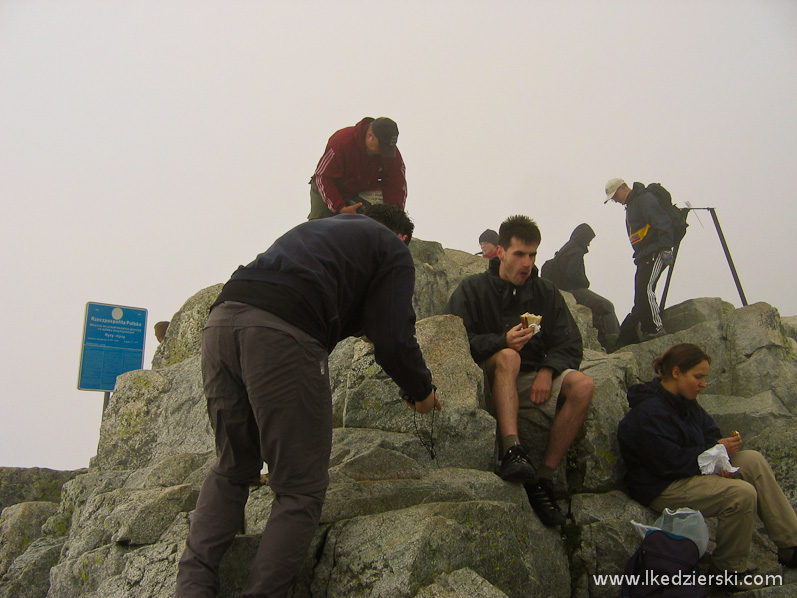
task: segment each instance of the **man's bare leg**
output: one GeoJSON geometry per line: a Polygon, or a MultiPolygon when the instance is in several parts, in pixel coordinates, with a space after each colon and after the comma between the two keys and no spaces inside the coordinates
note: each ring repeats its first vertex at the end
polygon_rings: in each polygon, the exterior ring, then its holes
{"type": "Polygon", "coordinates": [[[558,467],[581,429],[594,392],[594,381],[588,376],[576,370],[568,374],[563,381],[561,393],[564,398],[564,403],[555,417],[550,430],[548,443],[542,462],[543,469],[553,471],[558,467]]]}
{"type": "Polygon", "coordinates": [[[538,482],[524,484],[531,506],[545,525],[559,526],[566,524],[566,517],[557,504],[552,479],[556,469],[564,458],[568,450],[581,428],[594,391],[594,384],[591,378],[580,372],[574,371],[565,376],[560,393],[565,402],[555,417],[550,430],[548,444],[538,474],[538,482]]]}
{"type": "Polygon", "coordinates": [[[520,354],[512,349],[503,349],[489,358],[485,363],[485,369],[488,376],[488,380],[492,380],[492,398],[494,405],[500,434],[502,438],[511,435],[518,435],[518,396],[516,384],[520,371],[520,354]]]}
{"type": "Polygon", "coordinates": [[[502,479],[520,482],[534,482],[537,478],[535,469],[518,441],[518,397],[516,383],[520,370],[520,355],[512,349],[504,349],[489,358],[485,364],[485,370],[492,383],[492,396],[502,444],[502,456],[499,474],[502,479]]]}

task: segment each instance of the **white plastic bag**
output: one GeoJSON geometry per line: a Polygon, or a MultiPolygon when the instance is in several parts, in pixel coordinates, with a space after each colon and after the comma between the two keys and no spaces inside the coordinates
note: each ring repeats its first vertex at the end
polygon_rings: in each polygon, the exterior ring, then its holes
{"type": "Polygon", "coordinates": [[[701,557],[707,549],[709,538],[709,531],[701,512],[685,507],[674,510],[668,508],[664,510],[651,527],[635,521],[631,521],[643,538],[650,530],[661,530],[693,540],[697,547],[701,557]]]}
{"type": "Polygon", "coordinates": [[[705,451],[698,456],[698,464],[703,475],[709,475],[720,472],[729,472],[734,473],[740,469],[732,466],[726,448],[723,444],[717,444],[713,447],[705,451]]]}

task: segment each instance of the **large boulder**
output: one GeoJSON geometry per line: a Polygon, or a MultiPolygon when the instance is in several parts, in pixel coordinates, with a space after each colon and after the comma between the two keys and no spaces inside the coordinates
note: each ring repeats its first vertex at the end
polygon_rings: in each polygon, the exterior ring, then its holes
{"type": "Polygon", "coordinates": [[[498,589],[489,582],[469,568],[463,568],[448,574],[440,575],[434,583],[422,589],[416,594],[416,598],[507,598],[506,594],[498,589]]]}
{"type": "Polygon", "coordinates": [[[156,370],[131,371],[118,377],[116,388],[103,414],[97,454],[91,462],[94,467],[109,470],[127,470],[148,467],[167,457],[189,452],[204,453],[215,450],[202,383],[199,355],[194,355],[176,364],[156,370]]]}
{"type": "Polygon", "coordinates": [[[566,535],[571,558],[570,566],[574,595],[595,598],[614,598],[619,595],[619,588],[610,584],[598,584],[592,575],[614,575],[622,573],[627,560],[639,545],[640,536],[631,523],[632,520],[651,525],[657,516],[655,512],[640,505],[621,492],[616,490],[601,494],[589,493],[572,496],[571,507],[574,522],[566,528],[566,535]]]}
{"type": "Polygon", "coordinates": [[[415,293],[413,299],[413,306],[419,319],[441,314],[450,296],[462,280],[468,276],[486,271],[489,260],[454,249],[445,249],[438,243],[413,238],[410,247],[416,270],[415,293]]]}
{"type": "Polygon", "coordinates": [[[331,526],[311,586],[311,596],[328,597],[363,595],[412,598],[423,588],[436,582],[439,576],[467,567],[511,597],[569,595],[569,579],[566,554],[555,530],[545,528],[529,514],[529,507],[521,508],[504,502],[474,501],[468,502],[425,504],[372,516],[356,517],[331,526]]]}
{"type": "Polygon", "coordinates": [[[0,582],[0,598],[46,598],[50,587],[50,571],[58,562],[65,539],[64,537],[39,537],[33,541],[19,557],[15,559],[8,569],[5,577],[0,582]]]}
{"type": "Polygon", "coordinates": [[[628,410],[625,389],[636,371],[635,363],[628,355],[614,354],[608,357],[601,353],[586,350],[581,370],[592,378],[595,385],[594,396],[580,435],[572,447],[566,466],[570,493],[581,492],[604,492],[619,486],[625,470],[620,458],[616,434],[617,425],[628,410]]]}
{"type": "Polygon", "coordinates": [[[564,291],[560,291],[573,317],[582,339],[582,343],[585,350],[591,350],[600,352],[604,351],[598,340],[598,334],[597,330],[593,325],[593,318],[591,309],[583,305],[577,304],[575,298],[571,293],[564,291]]]}
{"type": "Polygon", "coordinates": [[[753,397],[770,390],[792,413],[797,414],[797,393],[793,392],[797,384],[797,342],[786,335],[777,310],[763,302],[730,311],[726,304],[717,300],[695,299],[667,309],[664,313],[665,324],[671,312],[678,326],[674,325],[670,334],[645,342],[624,347],[617,352],[632,352],[638,364],[640,381],[653,378],[652,361],[668,348],[678,343],[687,342],[701,346],[712,358],[711,371],[706,390],[708,394],[742,397],[753,397]]]}
{"type": "Polygon", "coordinates": [[[481,407],[480,401],[483,395],[483,376],[470,356],[466,332],[460,318],[448,315],[428,318],[417,324],[417,336],[443,405],[443,411],[419,416],[409,409],[399,396],[399,389],[375,361],[371,343],[360,342],[355,347],[345,383],[346,388],[343,428],[364,428],[418,436],[417,448],[422,449],[421,437],[427,443],[434,437],[436,450],[435,456],[441,466],[469,467],[477,469],[488,469],[492,467],[491,461],[495,422],[481,407]]]}
{"type": "Polygon", "coordinates": [[[745,442],[781,421],[789,421],[793,427],[796,421],[794,416],[771,389],[758,394],[747,397],[740,397],[725,395],[713,395],[701,394],[699,398],[700,404],[712,417],[724,435],[730,435],[732,430],[738,431],[745,442]]]}
{"type": "Polygon", "coordinates": [[[201,333],[209,314],[210,308],[217,298],[223,286],[222,284],[217,284],[200,291],[190,298],[173,317],[169,324],[164,340],[158,347],[153,358],[152,367],[158,369],[177,364],[190,357],[199,354],[201,343],[201,333]]]}
{"type": "MultiPolygon", "coordinates": [[[[585,423],[555,481],[570,520],[563,530],[544,527],[530,508],[522,486],[505,482],[495,475],[496,422],[485,410],[483,374],[470,357],[467,336],[459,318],[440,315],[450,293],[465,276],[484,271],[488,260],[415,239],[411,245],[418,281],[414,303],[418,314],[417,337],[438,388],[444,411],[417,416],[398,396],[398,389],[374,360],[373,346],[359,337],[343,340],[329,358],[334,425],[329,487],[320,525],[291,598],[382,596],[413,598],[563,596],[586,598],[616,595],[618,588],[597,583],[594,574],[619,574],[640,540],[629,520],[651,524],[657,515],[621,493],[623,470],[616,441],[616,426],[628,408],[624,397],[629,384],[652,378],[651,360],[676,342],[697,342],[713,357],[709,386],[701,401],[722,427],[741,430],[747,448],[759,449],[769,460],[790,501],[797,502],[795,414],[795,343],[792,322],[764,303],[737,310],[719,299],[692,300],[664,311],[669,335],[607,355],[598,347],[590,312],[563,294],[586,345],[581,369],[595,381],[595,395],[585,423]]],[[[122,375],[103,417],[97,454],[87,472],[73,472],[57,485],[61,498],[36,520],[30,540],[0,557],[7,574],[0,579],[0,598],[156,598],[173,595],[178,560],[184,548],[199,488],[215,458],[201,382],[199,340],[208,310],[222,286],[216,285],[190,298],[174,319],[153,363],[156,369],[122,375]]],[[[242,530],[222,562],[222,598],[238,598],[271,508],[273,493],[266,484],[251,487],[242,530]]],[[[520,433],[534,460],[541,458],[551,423],[532,408],[520,414],[520,433]]],[[[759,532],[755,535],[752,564],[765,573],[779,570],[771,541],[759,532]]],[[[2,483],[21,473],[0,471],[0,500],[26,505],[40,494],[14,487],[28,482],[2,483]]],[[[33,507],[14,506],[6,518],[33,507]]],[[[777,587],[759,595],[785,596],[777,587]]]]}
{"type": "Polygon", "coordinates": [[[689,300],[685,302],[668,308],[662,313],[662,317],[666,331],[671,334],[691,328],[696,325],[705,322],[721,320],[725,316],[731,314],[735,309],[732,304],[719,298],[700,298],[689,300]]]}
{"type": "Polygon", "coordinates": [[[62,488],[65,483],[86,471],[85,469],[72,471],[60,471],[43,468],[32,468],[0,467],[0,511],[9,506],[26,501],[41,501],[58,502],[62,488]]]}
{"type": "Polygon", "coordinates": [[[783,329],[785,335],[793,340],[797,341],[797,316],[791,316],[787,317],[781,317],[781,322],[783,329]]]}
{"type": "Polygon", "coordinates": [[[57,511],[59,503],[38,501],[29,501],[10,506],[4,509],[0,515],[0,578],[6,573],[15,559],[24,552],[33,541],[42,535],[41,529],[46,520],[57,511]]]}

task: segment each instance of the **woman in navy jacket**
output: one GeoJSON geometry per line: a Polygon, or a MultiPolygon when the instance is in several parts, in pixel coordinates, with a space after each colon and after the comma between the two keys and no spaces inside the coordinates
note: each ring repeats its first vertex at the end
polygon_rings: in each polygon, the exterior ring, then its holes
{"type": "Polygon", "coordinates": [[[697,402],[697,395],[705,388],[711,360],[697,345],[679,343],[654,361],[654,369],[660,378],[630,387],[627,397],[631,408],[617,428],[620,450],[628,470],[625,479],[630,495],[639,502],[658,511],[670,508],[689,507],[718,518],[715,549],[712,555],[714,569],[718,571],[746,572],[756,514],[760,516],[770,537],[778,547],[778,560],[789,567],[797,567],[797,516],[776,481],[769,465],[759,452],[741,449],[742,439],[737,433],[724,437],[711,417],[697,402]],[[737,473],[723,472],[713,475],[702,475],[696,457],[717,444],[724,445],[734,467],[740,467],[737,473]]]}

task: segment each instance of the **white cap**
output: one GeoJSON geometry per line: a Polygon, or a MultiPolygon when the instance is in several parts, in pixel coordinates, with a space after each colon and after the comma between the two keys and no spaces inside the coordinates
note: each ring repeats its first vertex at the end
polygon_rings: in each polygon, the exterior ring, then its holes
{"type": "Polygon", "coordinates": [[[605,203],[612,199],[617,190],[623,185],[625,184],[625,180],[618,178],[612,178],[606,183],[605,190],[607,198],[604,202],[605,203]]]}

